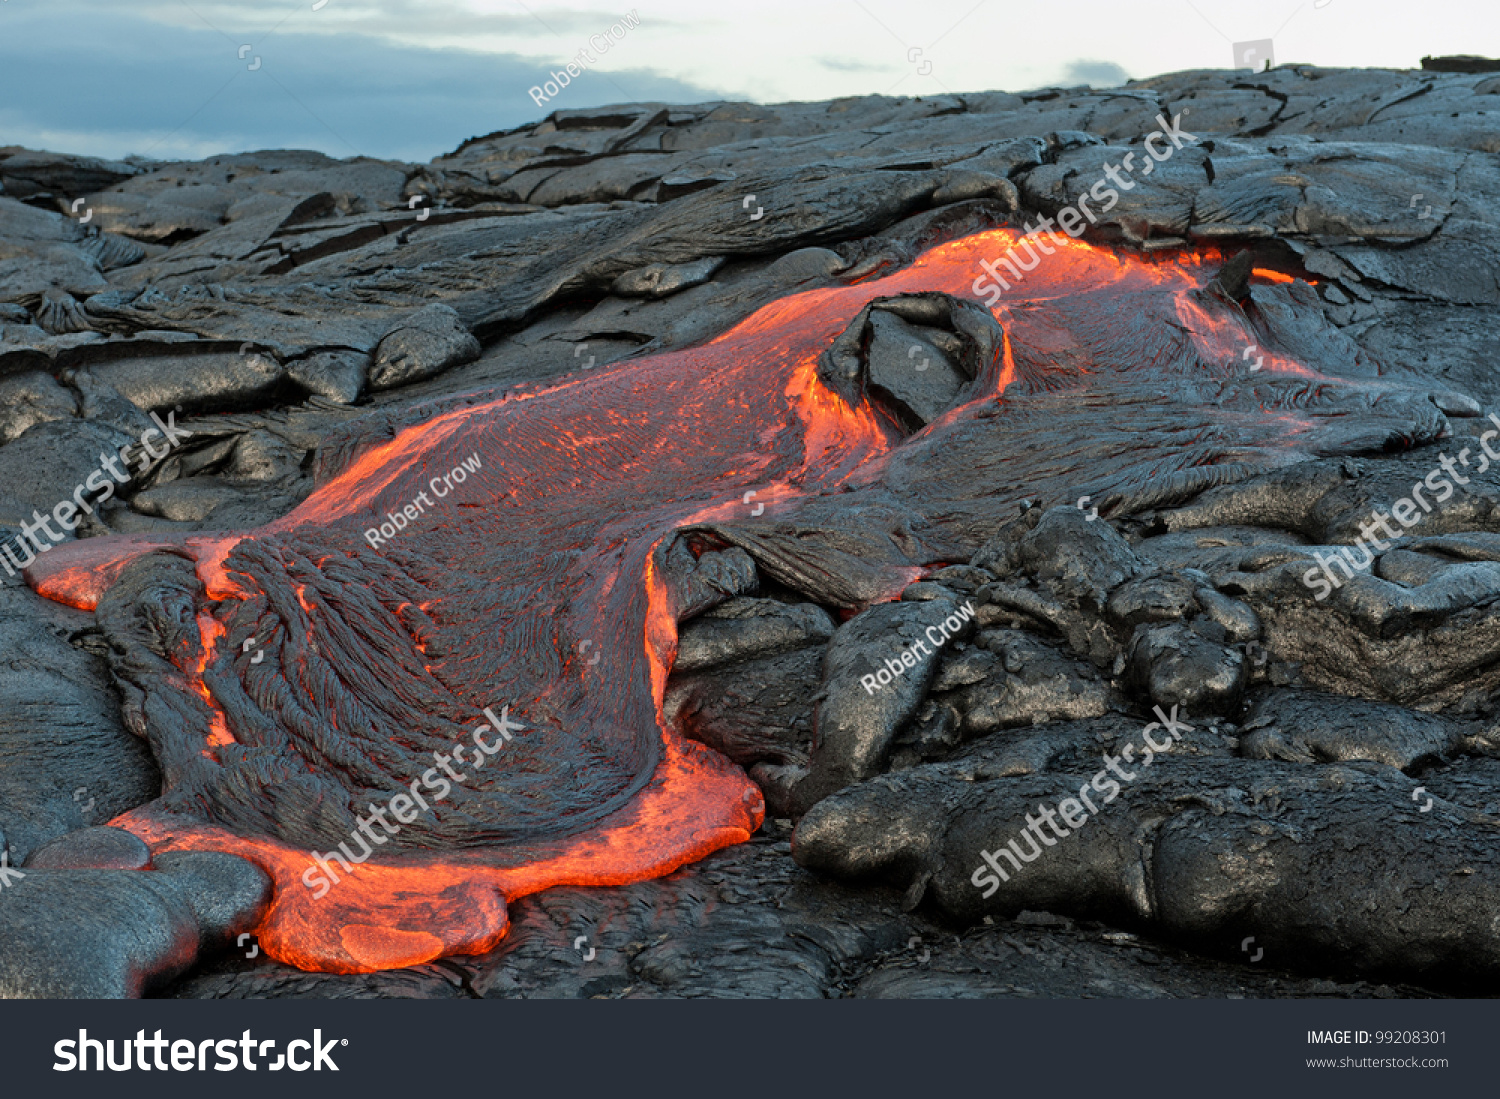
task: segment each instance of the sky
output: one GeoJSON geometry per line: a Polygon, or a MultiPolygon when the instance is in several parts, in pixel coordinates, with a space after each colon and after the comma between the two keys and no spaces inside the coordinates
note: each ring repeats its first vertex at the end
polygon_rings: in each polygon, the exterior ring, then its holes
{"type": "Polygon", "coordinates": [[[1236,45],[1269,39],[1276,63],[1416,68],[1422,56],[1463,53],[1500,57],[1500,5],[1490,0],[1089,0],[921,0],[642,0],[593,0],[571,5],[539,0],[0,0],[0,144],[107,157],[192,158],[270,148],[312,148],[336,157],[365,156],[419,162],[447,153],[471,137],[537,122],[553,110],[635,101],[686,103],[723,100],[769,103],[873,94],[909,97],[1089,84],[1100,88],[1175,70],[1237,67],[1236,45]],[[582,56],[588,64],[551,96],[546,81],[582,56]]]}

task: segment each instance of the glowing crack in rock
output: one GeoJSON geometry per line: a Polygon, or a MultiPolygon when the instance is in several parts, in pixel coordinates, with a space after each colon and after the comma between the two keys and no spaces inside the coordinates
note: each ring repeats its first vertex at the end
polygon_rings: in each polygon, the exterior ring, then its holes
{"type": "MultiPolygon", "coordinates": [[[[893,598],[925,569],[964,559],[1020,498],[1092,491],[1246,461],[1297,461],[1326,428],[1319,400],[1381,401],[1374,367],[1327,336],[1326,359],[1344,375],[1333,378],[1276,351],[1236,305],[1203,292],[1223,258],[1211,250],[1139,258],[1067,240],[992,309],[1006,336],[983,389],[910,438],[874,400],[847,401],[819,378],[818,357],[873,298],[933,290],[972,300],[980,260],[1003,254],[1019,234],[1003,228],[934,246],[907,268],[847,287],[811,290],[772,303],[706,345],[619,362],[542,388],[443,401],[390,438],[376,425],[298,509],[256,531],[94,539],[53,550],[27,572],[38,593],[80,608],[95,608],[110,634],[138,639],[113,664],[129,728],[148,739],[164,771],[162,798],[113,821],[160,850],[220,849],[254,860],[274,878],[276,896],[255,936],[270,957],[307,969],[354,973],[488,951],[506,934],[506,901],[558,885],[616,885],[658,876],[751,836],[764,812],[760,792],[735,765],[666,725],[660,708],[675,651],[682,582],[667,561],[684,528],[791,522],[807,503],[877,490],[921,520],[914,533],[897,535],[866,601],[893,598]],[[336,851],[375,805],[386,806],[500,704],[527,728],[394,835],[371,830],[373,854],[320,893],[307,887],[311,851],[336,851]],[[392,538],[372,544],[364,534],[473,455],[474,471],[392,538]],[[1263,348],[1265,368],[1250,375],[1238,355],[1251,342],[1263,348]],[[748,519],[747,492],[766,510],[748,519]]],[[[1269,271],[1253,281],[1265,316],[1313,314],[1306,284],[1269,271]]]]}

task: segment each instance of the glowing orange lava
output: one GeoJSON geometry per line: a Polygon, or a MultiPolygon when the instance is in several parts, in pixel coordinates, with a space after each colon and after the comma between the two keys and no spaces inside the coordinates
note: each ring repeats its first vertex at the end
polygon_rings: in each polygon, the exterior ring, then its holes
{"type": "MultiPolygon", "coordinates": [[[[485,467],[436,527],[418,533],[453,573],[474,556],[461,542],[462,526],[483,516],[508,538],[521,538],[567,509],[587,543],[567,543],[561,526],[543,533],[581,555],[564,599],[482,624],[488,632],[530,630],[552,647],[557,668],[544,678],[508,664],[469,689],[461,636],[433,657],[431,641],[410,629],[411,676],[438,681],[473,710],[509,698],[525,722],[529,699],[567,717],[582,740],[614,720],[655,741],[655,764],[624,804],[582,831],[518,844],[398,851],[360,864],[321,899],[306,888],[309,850],[267,835],[244,835],[208,821],[147,806],[111,822],[138,834],[155,850],[222,849],[256,861],[275,882],[275,898],[256,934],[270,957],[307,969],[358,973],[491,950],[507,932],[506,901],[551,887],[619,885],[659,876],[751,836],[765,813],[760,792],[736,766],[666,724],[661,709],[678,631],[657,551],[683,526],[744,517],[743,494],[753,491],[772,517],[798,501],[877,474],[902,439],[869,405],[852,406],[818,380],[817,355],[876,297],[935,290],[975,300],[979,261],[1003,256],[1021,233],[1005,228],[932,247],[907,268],[852,285],[797,294],[767,306],[706,345],[622,362],[541,388],[442,413],[363,453],[286,517],[253,532],[100,538],[53,550],[27,572],[39,594],[91,610],[132,559],[168,545],[190,553],[214,611],[198,615],[202,655],[186,673],[190,690],[214,715],[201,730],[203,754],[217,765],[236,744],[235,723],[204,676],[208,666],[255,674],[228,637],[239,606],[257,596],[232,556],[245,542],[274,546],[315,531],[328,545],[315,563],[364,560],[363,532],[409,500],[414,487],[477,447],[485,467]],[[613,630],[622,636],[596,670],[567,654],[613,630]]],[[[1084,289],[1175,295],[1180,325],[1225,378],[1237,371],[1246,333],[1234,321],[1210,315],[1188,295],[1204,286],[1223,259],[1212,249],[1142,258],[1059,237],[1055,250],[993,309],[1004,328],[1084,289]]],[[[296,600],[307,623],[293,631],[293,606],[276,641],[260,639],[291,666],[296,646],[315,646],[330,604],[313,588],[297,587],[296,600]]],[[[417,608],[447,630],[455,619],[440,594],[396,606],[393,622],[417,608]]],[[[969,402],[994,405],[1019,374],[1010,338],[1005,339],[997,387],[969,402]]],[[[525,566],[494,582],[528,583],[542,601],[563,582],[525,566]]],[[[895,598],[920,567],[891,569],[886,598],[895,598]]],[[[1311,373],[1295,363],[1271,357],[1266,373],[1311,373]]],[[[1255,277],[1279,283],[1291,277],[1257,268],[1255,277]]]]}

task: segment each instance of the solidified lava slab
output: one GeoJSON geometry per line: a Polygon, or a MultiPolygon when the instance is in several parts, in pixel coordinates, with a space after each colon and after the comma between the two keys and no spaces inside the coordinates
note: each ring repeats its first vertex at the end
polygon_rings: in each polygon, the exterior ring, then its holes
{"type": "MultiPolygon", "coordinates": [[[[1026,446],[976,462],[964,456],[975,438],[1006,423],[1008,386],[1035,396],[1069,390],[1083,403],[1144,382],[1213,386],[1244,370],[1239,351],[1254,340],[1240,312],[1201,293],[1221,261],[1212,251],[1143,258],[1067,241],[992,309],[1008,336],[984,390],[910,440],[871,402],[846,400],[819,379],[817,357],[871,299],[926,290],[974,299],[980,260],[1001,257],[1020,234],[1000,229],[933,247],[906,269],[849,287],[804,292],[768,306],[709,344],[619,363],[538,391],[482,396],[363,449],[286,518],[256,530],[168,539],[107,537],[53,550],[27,573],[36,590],[152,639],[115,660],[129,725],[149,740],[165,774],[161,799],[115,820],[159,850],[222,849],[257,861],[275,880],[275,898],[257,935],[270,956],[306,969],[356,973],[492,949],[506,931],[506,901],[553,885],[616,885],[660,875],[751,835],[764,815],[759,791],[736,766],[667,726],[660,708],[675,648],[678,598],[664,561],[678,530],[746,519],[745,493],[755,491],[770,520],[847,488],[881,481],[930,519],[932,535],[871,596],[893,599],[923,568],[952,560],[965,501],[1059,491],[1102,469],[1150,466],[1149,442],[1122,456],[1079,444],[1086,420],[1058,445],[1042,426],[1026,446]],[[396,834],[321,897],[305,882],[312,855],[348,842],[370,805],[386,806],[501,707],[527,728],[396,834]],[[432,506],[379,546],[365,535],[426,493],[432,506]],[[479,466],[439,500],[431,483],[468,460],[479,466]]],[[[1296,408],[1267,408],[1252,398],[1216,420],[1215,446],[1288,450],[1312,425],[1296,408]]],[[[1318,378],[1314,369],[1270,353],[1263,374],[1318,378]]]]}

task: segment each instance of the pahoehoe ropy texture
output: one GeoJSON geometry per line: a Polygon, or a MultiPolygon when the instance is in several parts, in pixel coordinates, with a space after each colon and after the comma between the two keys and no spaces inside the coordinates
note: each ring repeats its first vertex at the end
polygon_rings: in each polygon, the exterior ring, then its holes
{"type": "MultiPolygon", "coordinates": [[[[801,545],[799,554],[852,557],[870,576],[845,597],[850,609],[895,595],[922,570],[969,557],[1014,499],[1088,483],[1102,496],[1221,470],[1229,453],[1254,466],[1326,449],[1324,422],[1352,401],[1394,405],[1403,431],[1432,431],[1438,417],[1426,397],[1372,378],[1338,379],[1359,357],[1308,365],[1282,354],[1258,375],[1245,375],[1233,348],[1270,339],[1233,300],[1208,286],[1222,259],[1189,252],[1148,262],[1057,237],[1058,255],[995,309],[995,332],[961,402],[910,438],[865,377],[841,375],[824,352],[867,302],[910,294],[930,312],[934,294],[969,295],[978,263],[1017,242],[1015,230],[991,230],[930,249],[905,270],[845,290],[809,292],[772,305],[703,347],[637,360],[524,396],[477,395],[418,420],[381,446],[343,441],[347,464],[291,515],[256,532],[182,538],[176,545],[95,540],[50,554],[29,573],[41,593],[98,611],[110,635],[134,640],[114,667],[125,688],[127,723],[149,739],[163,768],[166,792],[154,805],[117,820],[159,849],[216,848],[249,854],[273,873],[278,891],[260,938],[277,958],[347,972],[483,950],[504,933],[504,899],[555,884],[612,884],[662,872],[747,836],[760,822],[759,792],[735,767],[665,727],[659,709],[684,591],[705,558],[734,541],[774,576],[796,583],[785,558],[789,527],[841,490],[856,489],[882,505],[885,525],[855,524],[884,551],[801,545]],[[377,854],[324,896],[304,883],[312,851],[327,852],[356,831],[359,818],[432,768],[431,760],[502,704],[527,728],[443,801],[391,835],[376,832],[377,854]],[[429,489],[443,495],[378,546],[364,536],[429,489]],[[1041,413],[1049,420],[1046,446],[1010,447],[1007,436],[1041,413]],[[768,515],[737,539],[723,524],[746,513],[745,492],[768,502],[768,515]],[[671,550],[684,527],[699,532],[679,573],[671,550]],[[438,480],[473,454],[482,461],[460,486],[438,480]],[[1191,399],[1204,386],[1220,392],[1211,408],[1191,399]]],[[[1284,278],[1266,277],[1254,292],[1291,316],[1308,304],[1284,278]]]]}
{"type": "Polygon", "coordinates": [[[1110,89],[567,110],[416,166],[283,150],[166,164],[0,149],[0,530],[35,590],[0,567],[0,901],[0,937],[29,945],[0,959],[0,982],[11,995],[833,996],[1244,995],[1493,991],[1500,737],[1500,432],[1494,74],[1321,69],[1298,64],[1263,73],[1181,72],[1110,89]],[[1091,782],[1110,753],[1136,776],[1071,835],[1022,838],[1027,818],[1091,782]],[[1194,136],[1106,204],[1092,186],[1177,116],[1194,136]],[[18,540],[78,488],[90,509],[28,553],[18,540]],[[1142,768],[1142,734],[1160,710],[1188,728],[1142,768]],[[1081,240],[1020,234],[1089,200],[1081,240]],[[86,482],[124,444],[135,454],[107,494],[86,482]],[[172,416],[187,436],[145,453],[136,444],[172,416]],[[992,303],[990,268],[1010,255],[1022,264],[992,303]],[[1011,875],[987,894],[988,851],[1011,875]]]}

